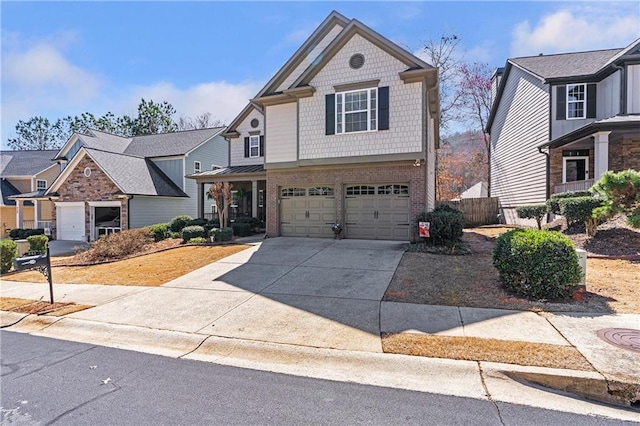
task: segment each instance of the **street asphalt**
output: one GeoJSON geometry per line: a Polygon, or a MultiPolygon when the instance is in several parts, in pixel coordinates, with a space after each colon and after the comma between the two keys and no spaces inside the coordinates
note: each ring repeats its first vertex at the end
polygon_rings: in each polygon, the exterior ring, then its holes
{"type": "MultiPolygon", "coordinates": [[[[2,324],[10,330],[44,336],[290,374],[429,392],[542,406],[556,406],[564,411],[596,413],[622,419],[640,421],[640,414],[540,390],[523,384],[521,372],[529,381],[571,391],[609,402],[620,403],[607,391],[613,382],[640,383],[640,354],[610,345],[595,336],[599,329],[610,327],[640,329],[640,315],[560,314],[406,304],[381,301],[404,252],[404,245],[398,242],[291,238],[272,238],[254,244],[248,249],[206,266],[159,287],[137,287],[55,284],[56,301],[95,305],[90,309],[61,317],[45,316],[23,318],[19,314],[2,312],[2,324]],[[592,363],[598,372],[582,372],[382,354],[380,332],[422,333],[490,338],[574,346],[592,363]]],[[[47,300],[47,287],[41,284],[3,281],[0,290],[1,296],[47,300]]],[[[625,392],[640,392],[636,387],[625,392]]]]}

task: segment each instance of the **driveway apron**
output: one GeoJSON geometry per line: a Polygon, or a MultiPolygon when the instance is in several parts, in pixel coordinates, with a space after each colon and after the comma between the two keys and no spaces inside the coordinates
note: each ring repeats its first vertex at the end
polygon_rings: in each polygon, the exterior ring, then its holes
{"type": "Polygon", "coordinates": [[[381,352],[380,331],[380,302],[402,257],[405,246],[400,242],[353,240],[337,240],[281,237],[266,240],[248,249],[206,266],[166,284],[70,316],[75,318],[251,340],[326,348],[381,352]]]}

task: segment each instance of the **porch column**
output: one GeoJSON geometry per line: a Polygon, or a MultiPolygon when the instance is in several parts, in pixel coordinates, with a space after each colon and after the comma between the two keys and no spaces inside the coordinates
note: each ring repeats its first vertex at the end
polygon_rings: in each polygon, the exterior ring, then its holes
{"type": "Polygon", "coordinates": [[[258,184],[257,180],[252,180],[252,217],[257,219],[258,215],[258,184]]]}
{"type": "Polygon", "coordinates": [[[38,229],[39,228],[38,224],[40,216],[39,200],[33,200],[34,208],[34,229],[38,229]]]}
{"type": "Polygon", "coordinates": [[[204,218],[204,185],[206,184],[198,182],[197,185],[197,214],[198,218],[204,218]]]}
{"type": "Polygon", "coordinates": [[[598,132],[593,135],[594,139],[594,168],[595,168],[592,178],[597,182],[608,169],[608,152],[609,134],[612,132],[606,131],[602,132],[598,132]]]}
{"type": "Polygon", "coordinates": [[[23,228],[23,223],[24,211],[23,213],[24,201],[17,198],[16,203],[16,228],[20,229],[23,228]]]}

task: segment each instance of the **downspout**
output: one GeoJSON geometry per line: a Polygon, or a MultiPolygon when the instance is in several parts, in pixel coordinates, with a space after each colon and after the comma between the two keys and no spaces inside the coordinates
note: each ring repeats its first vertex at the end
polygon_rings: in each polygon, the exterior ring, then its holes
{"type": "Polygon", "coordinates": [[[131,229],[130,224],[131,213],[130,206],[130,200],[134,198],[134,195],[129,195],[127,198],[127,229],[131,229]]]}
{"type": "MultiPolygon", "coordinates": [[[[546,199],[548,200],[550,197],[550,153],[548,152],[544,152],[541,147],[538,147],[538,149],[539,153],[545,155],[546,157],[546,175],[545,177],[546,181],[545,185],[546,193],[546,199]]],[[[550,214],[551,213],[547,212],[547,223],[551,222],[550,221],[550,214]]]]}

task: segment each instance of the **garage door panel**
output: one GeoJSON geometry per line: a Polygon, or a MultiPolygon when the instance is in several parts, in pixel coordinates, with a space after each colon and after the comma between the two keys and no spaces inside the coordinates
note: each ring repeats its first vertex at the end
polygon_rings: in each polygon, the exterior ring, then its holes
{"type": "Polygon", "coordinates": [[[333,196],[333,188],[329,187],[316,187],[307,188],[303,187],[297,187],[297,196],[281,199],[281,216],[282,220],[280,229],[283,236],[322,237],[332,237],[331,224],[335,223],[335,200],[333,196]]]}
{"type": "Polygon", "coordinates": [[[61,240],[67,240],[80,241],[85,240],[86,236],[85,223],[85,209],[84,205],[58,205],[56,208],[56,216],[57,238],[61,240]]]}

